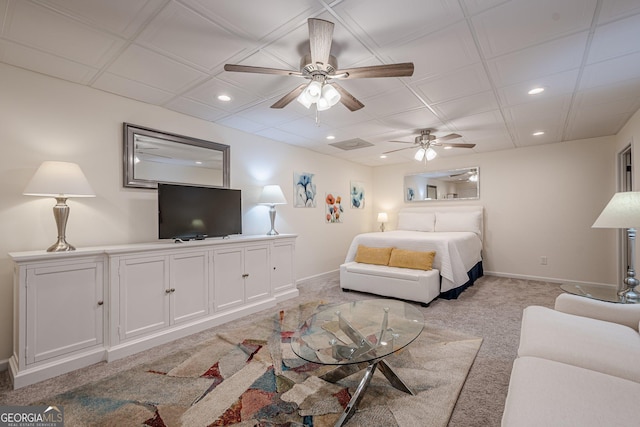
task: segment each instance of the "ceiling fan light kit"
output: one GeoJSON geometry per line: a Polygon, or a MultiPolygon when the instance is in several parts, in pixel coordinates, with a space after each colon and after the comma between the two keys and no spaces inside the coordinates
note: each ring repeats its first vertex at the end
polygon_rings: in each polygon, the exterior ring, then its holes
{"type": "Polygon", "coordinates": [[[234,64],[225,64],[224,71],[282,75],[305,78],[312,82],[300,85],[286,94],[272,105],[271,108],[283,108],[295,99],[307,109],[316,104],[316,112],[326,110],[340,102],[351,111],[357,111],[365,106],[350,93],[332,80],[362,78],[397,77],[407,77],[413,75],[414,67],[413,63],[403,63],[361,67],[339,70],[336,58],[330,54],[332,42],[334,23],[320,19],[308,18],[310,53],[303,56],[301,60],[300,71],[294,71],[262,67],[258,67],[234,64]]]}

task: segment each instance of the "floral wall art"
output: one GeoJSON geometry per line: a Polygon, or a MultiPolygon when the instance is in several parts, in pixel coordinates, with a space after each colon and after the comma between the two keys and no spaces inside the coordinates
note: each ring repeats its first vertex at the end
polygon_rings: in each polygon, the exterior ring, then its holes
{"type": "Polygon", "coordinates": [[[325,211],[326,215],[325,217],[327,223],[342,223],[342,218],[343,208],[341,204],[342,196],[335,196],[336,193],[327,193],[325,199],[325,211]]]}
{"type": "Polygon", "coordinates": [[[316,186],[313,180],[315,174],[304,172],[294,172],[294,207],[298,207],[307,208],[316,207],[316,186]]]}
{"type": "Polygon", "coordinates": [[[364,209],[365,203],[365,196],[364,183],[357,181],[351,181],[350,190],[350,200],[351,208],[364,209]]]}

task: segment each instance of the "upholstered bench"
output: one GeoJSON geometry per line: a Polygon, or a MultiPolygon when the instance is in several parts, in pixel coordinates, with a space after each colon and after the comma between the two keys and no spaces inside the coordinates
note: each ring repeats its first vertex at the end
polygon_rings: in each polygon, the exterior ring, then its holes
{"type": "Polygon", "coordinates": [[[343,290],[352,290],[419,302],[425,307],[440,294],[440,271],[435,269],[423,270],[353,262],[348,262],[340,265],[340,285],[343,290]],[[345,287],[344,283],[348,283],[348,288],[345,287]]]}

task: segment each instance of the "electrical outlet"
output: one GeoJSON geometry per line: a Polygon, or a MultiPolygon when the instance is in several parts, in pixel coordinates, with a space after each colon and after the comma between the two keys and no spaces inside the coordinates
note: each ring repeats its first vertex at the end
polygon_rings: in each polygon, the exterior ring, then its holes
{"type": "Polygon", "coordinates": [[[540,265],[547,265],[547,256],[541,256],[540,259],[540,265]]]}

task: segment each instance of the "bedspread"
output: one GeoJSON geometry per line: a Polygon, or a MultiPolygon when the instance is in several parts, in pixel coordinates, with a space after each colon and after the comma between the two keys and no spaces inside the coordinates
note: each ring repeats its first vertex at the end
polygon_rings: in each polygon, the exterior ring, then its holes
{"type": "Polygon", "coordinates": [[[421,251],[435,251],[436,254],[432,268],[438,269],[443,279],[441,285],[441,293],[465,284],[469,279],[467,272],[481,260],[482,241],[474,232],[429,232],[398,230],[395,231],[364,233],[354,237],[344,262],[350,262],[355,260],[358,244],[373,247],[396,247],[402,249],[421,251]]]}

